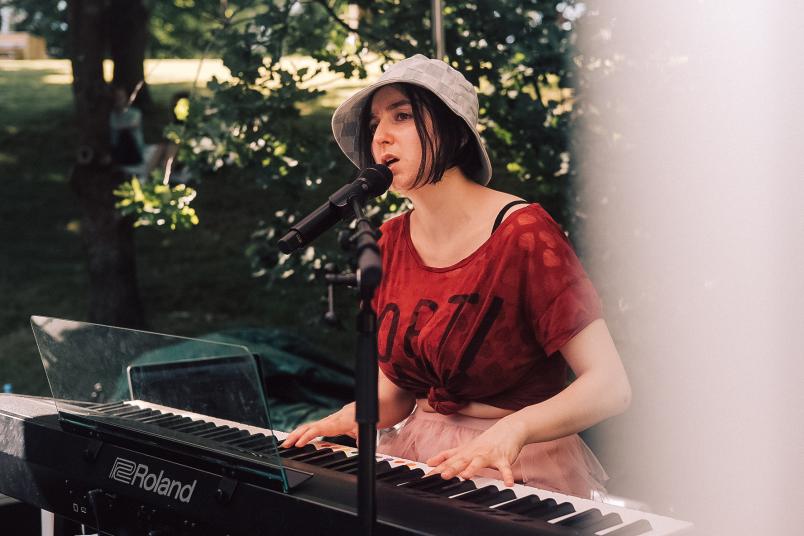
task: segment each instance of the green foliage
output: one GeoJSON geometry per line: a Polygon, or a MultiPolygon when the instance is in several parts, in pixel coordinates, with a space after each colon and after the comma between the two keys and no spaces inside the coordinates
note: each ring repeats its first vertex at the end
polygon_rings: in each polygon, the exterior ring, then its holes
{"type": "MultiPolygon", "coordinates": [[[[238,11],[234,3],[217,0],[143,0],[144,5],[150,14],[150,41],[148,55],[154,58],[184,58],[199,57],[203,54],[219,55],[222,51],[214,47],[214,32],[228,23],[231,14],[238,11]]],[[[0,0],[0,6],[8,5],[16,9],[15,31],[26,31],[45,38],[49,56],[56,58],[69,58],[67,9],[69,0],[0,0]]]]}
{"type": "MultiPolygon", "coordinates": [[[[276,207],[262,223],[249,250],[255,274],[265,274],[271,279],[294,276],[309,277],[326,260],[341,259],[342,252],[326,239],[305,254],[288,259],[281,256],[272,244],[301,214],[324,199],[317,187],[334,179],[341,183],[355,172],[333,141],[327,123],[329,112],[306,114],[320,103],[322,80],[329,82],[334,74],[344,79],[365,79],[368,75],[367,61],[378,61],[382,65],[416,53],[433,54],[430,2],[401,2],[397,0],[288,0],[223,2],[219,0],[174,0],[167,2],[145,2],[151,12],[152,48],[159,55],[219,54],[234,77],[226,81],[212,80],[205,95],[195,95],[187,124],[171,127],[168,136],[180,145],[179,159],[193,167],[195,177],[231,168],[293,204],[293,210],[276,207]],[[346,18],[350,2],[359,8],[358,26],[346,18]]],[[[574,168],[570,147],[574,80],[571,65],[574,21],[585,12],[583,3],[552,0],[486,0],[449,2],[443,10],[447,60],[479,89],[481,129],[495,167],[494,186],[545,204],[557,219],[571,227],[573,218],[566,201],[574,168]]],[[[25,11],[29,27],[62,29],[63,10],[49,13],[43,0],[11,0],[25,11]]],[[[370,209],[376,221],[405,205],[390,195],[370,209]]],[[[124,210],[144,210],[147,205],[129,198],[124,210]]],[[[159,222],[143,212],[143,222],[159,222]]]]}
{"type": "Polygon", "coordinates": [[[198,224],[199,220],[194,208],[189,206],[191,202],[196,196],[196,192],[192,189],[183,184],[171,186],[158,182],[142,182],[134,176],[131,180],[123,183],[114,191],[114,195],[120,200],[115,205],[123,215],[135,215],[134,227],[147,226],[164,227],[173,230],[190,228],[198,224]]]}
{"type": "Polygon", "coordinates": [[[205,53],[216,55],[220,52],[214,48],[214,31],[223,25],[226,18],[225,10],[221,6],[221,0],[152,0],[145,3],[150,13],[150,22],[149,27],[151,39],[148,54],[151,58],[184,58],[199,57],[205,53]]]}
{"type": "MultiPolygon", "coordinates": [[[[301,115],[322,92],[312,88],[335,73],[345,79],[364,79],[369,75],[366,62],[376,58],[382,65],[416,53],[433,54],[429,2],[400,2],[396,0],[352,0],[360,9],[359,26],[351,29],[346,19],[348,2],[341,0],[296,2],[276,0],[244,24],[227,23],[217,33],[224,62],[235,78],[226,82],[214,81],[209,85],[210,95],[194,102],[190,120],[181,137],[183,157],[214,170],[230,166],[295,203],[293,210],[276,210],[262,224],[249,251],[256,274],[274,278],[311,276],[324,262],[343,255],[328,236],[302,254],[286,259],[274,247],[277,238],[303,213],[324,199],[317,187],[327,180],[326,192],[356,173],[334,143],[327,122],[331,112],[324,110],[318,115],[301,115]],[[302,66],[301,55],[316,61],[302,66]]],[[[495,165],[494,186],[542,203],[563,223],[571,224],[572,217],[566,202],[573,166],[569,143],[574,79],[570,68],[574,20],[583,13],[583,5],[565,1],[513,0],[447,2],[444,12],[447,60],[479,89],[481,129],[495,165]]],[[[376,220],[403,208],[404,204],[389,194],[369,210],[376,220]]],[[[241,2],[242,11],[259,8],[241,2]]]]}

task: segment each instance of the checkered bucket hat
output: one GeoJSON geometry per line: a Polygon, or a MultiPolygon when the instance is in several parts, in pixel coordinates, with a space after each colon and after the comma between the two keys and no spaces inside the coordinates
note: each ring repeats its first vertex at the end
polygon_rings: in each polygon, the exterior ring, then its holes
{"type": "Polygon", "coordinates": [[[487,184],[492,176],[491,163],[481,138],[477,130],[478,112],[478,101],[475,89],[460,73],[441,60],[433,59],[418,54],[395,64],[382,74],[379,80],[350,97],[337,108],[332,119],[332,130],[337,143],[345,154],[356,166],[360,167],[358,143],[360,112],[376,90],[383,86],[396,83],[409,83],[427,89],[439,98],[468,125],[476,140],[482,167],[478,175],[472,178],[481,184],[487,184]]]}

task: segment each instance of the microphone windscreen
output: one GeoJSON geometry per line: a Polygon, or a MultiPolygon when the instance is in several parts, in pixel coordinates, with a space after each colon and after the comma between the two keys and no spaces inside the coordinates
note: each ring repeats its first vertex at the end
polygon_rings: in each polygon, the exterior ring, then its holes
{"type": "Polygon", "coordinates": [[[393,179],[393,175],[390,169],[386,166],[382,164],[373,164],[368,166],[361,172],[360,176],[365,179],[368,188],[365,192],[372,198],[381,195],[387,191],[391,184],[393,179]]]}

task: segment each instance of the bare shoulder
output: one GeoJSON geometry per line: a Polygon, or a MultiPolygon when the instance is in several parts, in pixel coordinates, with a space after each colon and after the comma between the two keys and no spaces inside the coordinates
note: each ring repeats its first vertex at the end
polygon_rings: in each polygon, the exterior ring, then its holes
{"type": "MultiPolygon", "coordinates": [[[[524,201],[520,197],[504,192],[489,189],[488,195],[486,197],[486,203],[484,203],[484,208],[487,213],[487,221],[494,222],[502,210],[510,203],[517,201],[524,201]]],[[[501,222],[509,217],[518,210],[528,205],[522,204],[517,204],[506,209],[501,222]]]]}

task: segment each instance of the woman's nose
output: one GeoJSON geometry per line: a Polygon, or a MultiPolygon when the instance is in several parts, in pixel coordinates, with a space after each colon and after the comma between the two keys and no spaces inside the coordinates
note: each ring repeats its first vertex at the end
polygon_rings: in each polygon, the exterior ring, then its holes
{"type": "Polygon", "coordinates": [[[373,140],[375,144],[381,145],[386,143],[390,143],[391,139],[391,132],[389,128],[383,122],[377,124],[374,134],[373,140]]]}

